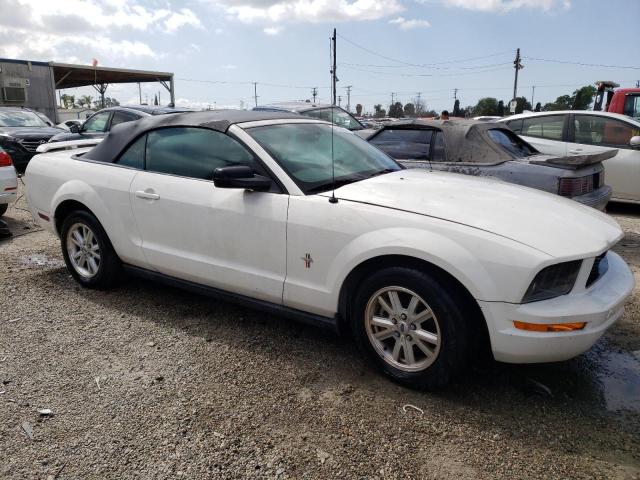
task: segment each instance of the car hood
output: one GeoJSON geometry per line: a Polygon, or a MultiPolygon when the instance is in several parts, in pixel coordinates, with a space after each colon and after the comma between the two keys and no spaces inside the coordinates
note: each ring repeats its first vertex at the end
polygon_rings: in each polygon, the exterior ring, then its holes
{"type": "Polygon", "coordinates": [[[41,138],[50,137],[65,131],[61,129],[53,127],[0,127],[0,134],[6,134],[16,138],[41,138]]]}
{"type": "Polygon", "coordinates": [[[405,211],[458,223],[499,235],[529,246],[554,257],[566,257],[583,258],[601,253],[622,237],[622,231],[615,221],[601,212],[568,199],[537,190],[483,177],[476,177],[417,169],[406,169],[350,184],[337,189],[335,195],[339,199],[405,211]]]}

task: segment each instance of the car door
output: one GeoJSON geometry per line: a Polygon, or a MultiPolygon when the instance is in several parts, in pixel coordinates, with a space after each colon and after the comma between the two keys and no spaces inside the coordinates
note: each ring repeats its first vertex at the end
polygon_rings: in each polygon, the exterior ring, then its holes
{"type": "Polygon", "coordinates": [[[211,180],[214,168],[232,165],[250,165],[262,174],[268,174],[249,151],[237,141],[224,133],[202,128],[172,127],[149,132],[146,137],[145,169],[136,176],[130,187],[130,197],[135,218],[142,236],[142,248],[150,268],[167,275],[272,302],[281,303],[286,267],[286,228],[288,195],[275,188],[269,192],[254,192],[241,189],[216,188],[211,180]]]}
{"type": "Polygon", "coordinates": [[[541,116],[537,115],[507,122],[510,128],[516,133],[542,153],[560,156],[567,156],[567,148],[565,138],[565,131],[567,127],[568,116],[565,114],[551,114],[541,116]]]}
{"type": "Polygon", "coordinates": [[[612,199],[640,201],[640,150],[633,149],[629,144],[631,137],[640,134],[640,128],[629,122],[602,115],[588,114],[573,114],[569,134],[568,153],[574,155],[603,152],[613,149],[619,149],[616,156],[603,162],[605,169],[605,183],[613,189],[612,199]]]}

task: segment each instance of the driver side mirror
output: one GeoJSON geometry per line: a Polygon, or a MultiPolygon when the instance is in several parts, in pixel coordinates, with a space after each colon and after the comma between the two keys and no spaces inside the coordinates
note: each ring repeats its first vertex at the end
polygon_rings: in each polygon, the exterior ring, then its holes
{"type": "Polygon", "coordinates": [[[266,191],[270,189],[272,183],[271,179],[255,173],[249,166],[230,166],[215,169],[213,175],[214,185],[218,188],[235,188],[246,189],[256,191],[266,191]]]}
{"type": "Polygon", "coordinates": [[[636,149],[640,149],[640,136],[634,136],[630,139],[629,143],[630,147],[636,149]]]}
{"type": "Polygon", "coordinates": [[[73,133],[79,133],[80,131],[79,125],[73,124],[69,127],[70,132],[73,133]]]}

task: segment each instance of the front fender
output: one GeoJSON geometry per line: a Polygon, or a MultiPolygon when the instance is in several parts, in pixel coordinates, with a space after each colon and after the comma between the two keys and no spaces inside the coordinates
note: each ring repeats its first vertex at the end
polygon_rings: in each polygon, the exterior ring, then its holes
{"type": "Polygon", "coordinates": [[[508,239],[482,231],[468,228],[464,235],[460,235],[461,227],[456,227],[457,233],[447,232],[447,234],[415,228],[390,228],[366,233],[356,238],[344,247],[335,258],[329,270],[327,278],[327,286],[343,285],[348,275],[362,263],[377,257],[389,255],[399,255],[416,258],[439,267],[457,279],[470,293],[476,300],[519,302],[526,287],[525,283],[530,277],[530,272],[546,256],[531,248],[508,239]]]}

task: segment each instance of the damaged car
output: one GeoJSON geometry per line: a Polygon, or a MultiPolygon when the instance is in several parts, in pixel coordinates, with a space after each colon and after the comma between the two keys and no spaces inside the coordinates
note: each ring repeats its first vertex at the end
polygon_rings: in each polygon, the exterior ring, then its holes
{"type": "Polygon", "coordinates": [[[382,150],[408,168],[422,168],[478,176],[491,177],[563,196],[600,210],[604,209],[612,194],[612,189],[605,183],[603,161],[616,155],[616,149],[593,154],[567,157],[543,154],[517,135],[504,124],[487,121],[463,120],[434,121],[422,120],[407,120],[387,125],[370,137],[368,141],[382,150]]]}
{"type": "Polygon", "coordinates": [[[85,288],[110,288],[125,272],[252,307],[262,315],[276,314],[352,334],[369,362],[394,380],[414,388],[440,388],[472,364],[485,349],[498,360],[517,364],[566,360],[588,350],[623,314],[625,302],[635,287],[634,276],[622,258],[611,249],[624,235],[617,223],[607,215],[558,196],[491,179],[418,169],[407,169],[357,135],[324,121],[289,113],[221,110],[148,117],[116,127],[95,147],[70,150],[55,143],[44,144],[27,169],[27,200],[36,222],[59,237],[63,258],[73,278],[85,288]]]}

